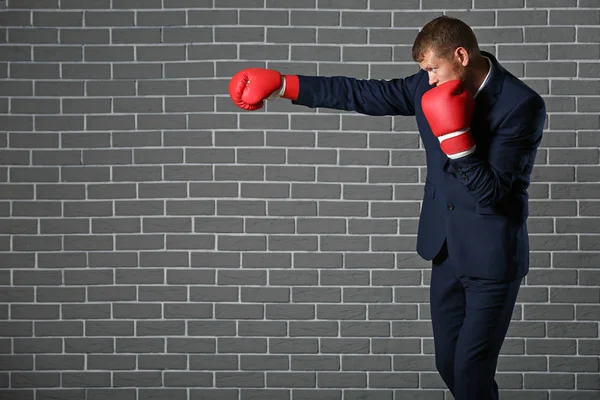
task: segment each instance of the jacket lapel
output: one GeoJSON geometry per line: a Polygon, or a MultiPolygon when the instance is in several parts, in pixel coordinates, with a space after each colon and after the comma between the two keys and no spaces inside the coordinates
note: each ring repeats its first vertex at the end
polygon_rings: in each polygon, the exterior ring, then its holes
{"type": "Polygon", "coordinates": [[[499,63],[495,57],[490,53],[482,51],[483,55],[489,58],[492,64],[492,69],[490,79],[477,96],[476,101],[476,107],[479,105],[485,105],[487,110],[497,101],[498,95],[501,92],[506,71],[499,63]]]}
{"type": "MultiPolygon", "coordinates": [[[[470,125],[473,136],[480,147],[487,147],[487,143],[490,139],[490,134],[489,129],[490,125],[489,121],[492,108],[498,99],[499,94],[502,89],[506,71],[492,54],[488,52],[482,51],[483,55],[489,58],[492,64],[492,69],[490,77],[486,84],[477,95],[475,102],[475,107],[472,120],[470,125]]],[[[446,159],[441,168],[446,172],[450,172],[449,166],[450,160],[446,159]]]]}

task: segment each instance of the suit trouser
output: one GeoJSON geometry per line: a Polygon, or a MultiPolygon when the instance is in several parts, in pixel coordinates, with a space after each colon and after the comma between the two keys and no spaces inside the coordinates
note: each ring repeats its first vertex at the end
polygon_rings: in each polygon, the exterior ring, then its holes
{"type": "Polygon", "coordinates": [[[456,400],[498,400],[498,387],[494,377],[499,353],[509,325],[522,279],[511,281],[490,280],[457,275],[453,260],[448,257],[446,244],[433,261],[430,288],[431,315],[434,338],[436,367],[444,381],[456,400]]]}

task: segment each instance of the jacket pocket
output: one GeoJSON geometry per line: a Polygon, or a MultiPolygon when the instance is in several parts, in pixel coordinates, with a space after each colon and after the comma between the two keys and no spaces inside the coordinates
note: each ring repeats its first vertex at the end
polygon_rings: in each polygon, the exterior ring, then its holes
{"type": "Polygon", "coordinates": [[[478,214],[487,215],[501,215],[503,214],[496,209],[496,208],[489,206],[482,206],[478,204],[476,206],[476,210],[478,214]]]}

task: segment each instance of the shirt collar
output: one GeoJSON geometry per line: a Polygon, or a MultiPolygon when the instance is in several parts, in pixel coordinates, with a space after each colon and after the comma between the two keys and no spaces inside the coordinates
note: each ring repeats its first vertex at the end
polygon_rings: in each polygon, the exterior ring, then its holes
{"type": "Polygon", "coordinates": [[[487,61],[489,66],[489,69],[487,74],[484,80],[473,97],[476,98],[483,88],[487,83],[489,80],[492,72],[493,66],[493,65],[490,59],[489,58],[484,56],[484,57],[487,61]]]}

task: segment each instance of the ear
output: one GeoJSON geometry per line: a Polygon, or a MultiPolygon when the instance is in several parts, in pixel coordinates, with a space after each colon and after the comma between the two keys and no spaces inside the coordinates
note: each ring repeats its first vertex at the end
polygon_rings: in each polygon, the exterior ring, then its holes
{"type": "Polygon", "coordinates": [[[463,47],[457,47],[455,51],[455,59],[464,67],[466,67],[469,63],[469,59],[470,59],[468,51],[463,47]]]}

